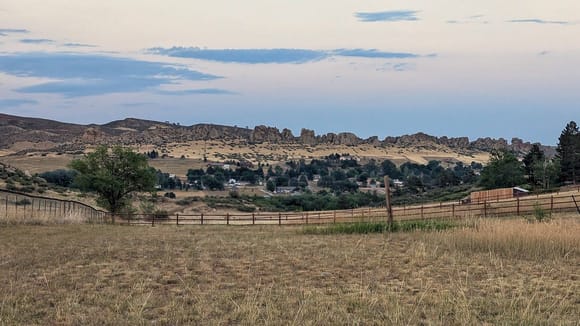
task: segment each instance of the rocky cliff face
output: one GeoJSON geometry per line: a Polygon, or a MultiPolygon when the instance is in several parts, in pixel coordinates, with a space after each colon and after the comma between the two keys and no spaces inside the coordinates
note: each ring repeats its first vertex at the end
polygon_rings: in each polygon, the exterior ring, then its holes
{"type": "MultiPolygon", "coordinates": [[[[300,136],[295,137],[290,129],[284,129],[280,132],[278,128],[260,125],[253,129],[207,124],[199,124],[187,127],[173,124],[137,119],[127,119],[113,122],[103,125],[91,125],[87,126],[63,123],[43,119],[25,118],[0,114],[0,148],[8,148],[16,142],[54,142],[56,147],[74,147],[81,148],[85,145],[106,144],[121,144],[125,145],[148,144],[160,146],[170,143],[199,140],[243,140],[256,143],[295,143],[312,146],[319,145],[338,145],[355,146],[363,144],[380,146],[416,147],[438,145],[458,150],[471,150],[490,151],[496,149],[509,149],[521,153],[526,153],[533,145],[518,138],[513,138],[510,144],[504,139],[481,138],[471,141],[466,137],[453,138],[432,136],[421,132],[411,135],[405,135],[397,137],[387,137],[381,141],[375,136],[366,139],[362,139],[352,133],[346,132],[335,134],[316,135],[313,130],[301,129],[300,136]]],[[[554,148],[543,146],[544,150],[549,155],[554,153],[554,148]]]]}

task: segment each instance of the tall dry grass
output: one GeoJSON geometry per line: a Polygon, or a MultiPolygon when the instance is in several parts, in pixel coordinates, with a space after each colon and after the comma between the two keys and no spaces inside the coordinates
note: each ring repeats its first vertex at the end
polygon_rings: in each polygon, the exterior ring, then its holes
{"type": "Polygon", "coordinates": [[[577,258],[580,254],[580,219],[574,218],[560,218],[545,222],[532,222],[522,219],[507,220],[489,219],[481,219],[473,220],[468,227],[436,235],[428,235],[431,241],[440,242],[450,249],[468,253],[488,253],[496,257],[507,258],[535,260],[541,261],[547,259],[570,259],[577,258]]]}
{"type": "Polygon", "coordinates": [[[93,222],[85,215],[79,212],[75,212],[55,215],[41,212],[35,212],[34,214],[10,215],[0,214],[0,225],[43,225],[66,224],[76,224],[93,222]]]}

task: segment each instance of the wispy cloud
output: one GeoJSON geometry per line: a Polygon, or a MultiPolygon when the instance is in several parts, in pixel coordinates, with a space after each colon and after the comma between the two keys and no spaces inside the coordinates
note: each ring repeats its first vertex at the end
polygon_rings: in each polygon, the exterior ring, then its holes
{"type": "Polygon", "coordinates": [[[413,70],[416,68],[415,64],[411,63],[407,63],[403,62],[405,63],[388,63],[384,64],[375,70],[382,72],[386,72],[393,71],[400,72],[413,70]]]}
{"type": "Polygon", "coordinates": [[[174,57],[189,58],[230,63],[260,64],[277,63],[302,63],[320,60],[325,58],[328,55],[322,51],[298,49],[204,49],[196,47],[174,47],[170,48],[154,48],[148,49],[147,53],[163,55],[174,57]]]}
{"type": "Polygon", "coordinates": [[[451,24],[488,24],[489,22],[490,21],[486,20],[484,15],[472,15],[463,19],[457,20],[447,20],[446,23],[451,24]]]}
{"type": "Polygon", "coordinates": [[[20,99],[0,99],[0,108],[6,108],[17,107],[25,105],[33,105],[38,104],[38,102],[34,100],[20,99]]]}
{"type": "Polygon", "coordinates": [[[98,46],[88,44],[76,43],[64,43],[63,46],[68,47],[89,47],[93,48],[98,46]]]}
{"type": "Polygon", "coordinates": [[[417,15],[420,11],[408,10],[398,10],[396,11],[368,12],[358,12],[354,14],[359,21],[364,22],[385,22],[408,21],[415,21],[419,20],[417,15]]]}
{"type": "Polygon", "coordinates": [[[373,58],[415,58],[420,56],[412,53],[396,52],[388,52],[380,51],[376,49],[340,49],[329,52],[330,54],[338,56],[352,57],[373,58]]]}
{"type": "Polygon", "coordinates": [[[332,57],[350,57],[373,58],[413,58],[420,57],[420,55],[411,53],[399,52],[388,52],[375,49],[346,49],[324,50],[292,49],[203,49],[195,47],[191,47],[187,48],[183,47],[161,48],[157,47],[146,50],[147,53],[175,57],[214,61],[226,63],[257,64],[298,64],[318,61],[332,57]]]}
{"type": "Polygon", "coordinates": [[[20,41],[21,43],[30,44],[47,44],[56,42],[54,40],[46,39],[21,39],[20,41]]]}
{"type": "Polygon", "coordinates": [[[542,24],[551,24],[564,25],[568,25],[572,23],[568,21],[557,21],[545,20],[534,18],[530,19],[517,19],[509,20],[506,22],[513,23],[523,23],[542,24]]]}
{"type": "Polygon", "coordinates": [[[176,90],[172,91],[168,90],[162,90],[157,92],[158,94],[163,95],[177,96],[196,95],[237,95],[238,93],[222,89],[210,88],[205,88],[203,89],[198,89],[176,90]]]}
{"type": "Polygon", "coordinates": [[[16,33],[21,34],[25,34],[29,33],[29,31],[25,29],[18,29],[6,28],[2,28],[1,30],[0,28],[0,33],[7,34],[16,33]]]}
{"type": "Polygon", "coordinates": [[[59,94],[69,97],[96,95],[111,93],[136,92],[165,85],[175,84],[185,80],[195,81],[212,80],[220,77],[188,69],[183,66],[102,55],[93,55],[73,53],[17,53],[19,54],[0,55],[0,72],[19,77],[31,77],[52,79],[57,80],[17,89],[17,91],[23,93],[50,93],[59,94]]]}

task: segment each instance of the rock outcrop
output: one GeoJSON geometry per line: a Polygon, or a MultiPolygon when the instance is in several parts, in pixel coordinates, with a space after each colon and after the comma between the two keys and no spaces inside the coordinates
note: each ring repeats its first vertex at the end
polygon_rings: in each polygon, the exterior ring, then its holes
{"type": "MultiPolygon", "coordinates": [[[[136,119],[125,119],[102,125],[80,125],[64,123],[43,119],[17,117],[0,113],[0,149],[9,147],[16,143],[31,142],[52,142],[59,145],[53,149],[61,151],[66,148],[82,148],[87,144],[117,144],[128,145],[149,144],[160,146],[170,143],[205,140],[239,140],[257,143],[295,143],[309,146],[322,145],[337,145],[354,146],[365,144],[376,146],[420,147],[443,146],[456,150],[475,150],[488,152],[497,149],[511,149],[523,155],[531,149],[532,144],[514,137],[509,145],[505,139],[481,138],[471,141],[466,137],[453,138],[432,136],[421,132],[414,134],[395,137],[387,137],[381,141],[376,135],[363,140],[351,132],[329,133],[317,136],[313,130],[303,128],[298,137],[294,136],[291,130],[285,128],[280,132],[278,128],[261,125],[252,129],[209,124],[200,124],[189,126],[136,119]]],[[[549,157],[555,152],[553,147],[541,146],[549,157]]]]}

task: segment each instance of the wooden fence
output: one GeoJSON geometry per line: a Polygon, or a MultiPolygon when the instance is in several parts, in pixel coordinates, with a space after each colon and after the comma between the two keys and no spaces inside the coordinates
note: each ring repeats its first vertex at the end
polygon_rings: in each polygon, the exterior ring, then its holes
{"type": "MultiPolygon", "coordinates": [[[[222,214],[177,214],[160,217],[154,215],[140,214],[122,215],[117,219],[117,223],[132,225],[157,225],[162,224],[187,225],[298,225],[336,223],[345,223],[361,221],[385,221],[386,211],[385,207],[329,211],[232,213],[222,214]]],[[[577,191],[560,194],[536,195],[519,198],[470,203],[450,202],[431,204],[393,207],[394,221],[438,219],[457,219],[485,217],[519,216],[530,215],[541,211],[546,214],[565,212],[580,212],[580,187],[577,191]]],[[[30,195],[0,190],[0,222],[3,217],[15,219],[47,220],[72,219],[96,223],[107,223],[112,221],[110,214],[79,202],[30,195]]]]}
{"type": "MultiPolygon", "coordinates": [[[[580,212],[580,191],[576,193],[536,196],[469,204],[454,202],[421,205],[393,207],[394,221],[416,220],[481,218],[490,217],[521,216],[532,216],[536,213],[550,214],[568,212],[580,212]]],[[[363,221],[385,221],[386,210],[383,206],[379,208],[366,208],[346,210],[327,211],[260,213],[198,214],[178,214],[161,217],[141,214],[121,216],[121,223],[132,225],[158,225],[163,224],[186,225],[209,225],[213,224],[228,225],[297,225],[356,222],[363,221]]]]}
{"type": "Polygon", "coordinates": [[[0,189],[0,222],[10,223],[15,222],[41,223],[48,222],[59,223],[74,222],[105,223],[110,222],[111,218],[109,213],[92,207],[81,202],[70,200],[64,200],[53,198],[33,195],[0,189]]]}

